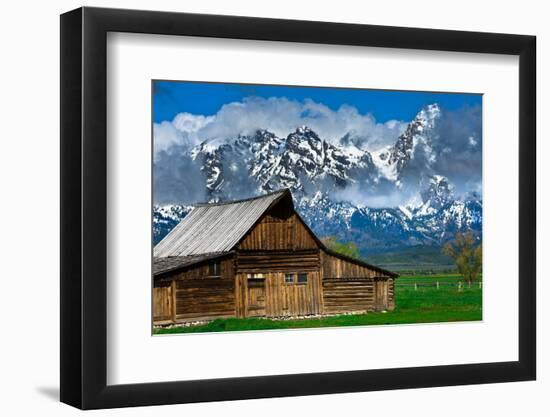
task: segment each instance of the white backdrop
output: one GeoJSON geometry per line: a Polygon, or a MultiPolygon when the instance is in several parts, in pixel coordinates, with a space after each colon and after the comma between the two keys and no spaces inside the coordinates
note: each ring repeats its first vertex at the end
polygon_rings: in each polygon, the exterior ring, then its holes
{"type": "MultiPolygon", "coordinates": [[[[12,3],[4,7],[2,15],[2,71],[4,86],[0,103],[3,125],[3,140],[1,173],[4,202],[2,206],[2,275],[5,284],[0,310],[4,332],[0,358],[2,398],[1,411],[7,415],[31,414],[73,415],[77,411],[58,403],[58,290],[58,213],[59,207],[58,172],[58,92],[59,88],[58,13],[82,5],[76,1],[62,0],[53,5],[40,2],[12,3]],[[32,276],[22,267],[34,266],[32,276]]],[[[539,282],[539,353],[539,378],[537,382],[338,395],[149,408],[97,412],[102,415],[182,415],[277,415],[301,413],[328,415],[339,413],[364,415],[366,410],[376,414],[438,416],[442,415],[459,416],[487,413],[512,416],[528,413],[541,416],[549,408],[545,395],[550,388],[550,368],[544,355],[549,349],[550,326],[544,324],[550,313],[548,305],[541,303],[550,286],[541,275],[539,282]]],[[[178,1],[88,1],[87,5],[263,16],[441,28],[538,34],[539,72],[539,139],[549,133],[542,117],[550,93],[548,83],[540,80],[540,75],[548,66],[550,30],[547,26],[541,3],[527,0],[509,7],[501,4],[497,10],[490,4],[466,0],[456,6],[437,1],[423,3],[400,1],[371,4],[342,0],[327,6],[315,1],[307,2],[285,1],[271,2],[206,0],[183,4],[178,1]]],[[[549,180],[549,169],[542,167],[542,156],[550,151],[548,144],[539,140],[539,213],[550,209],[547,193],[541,185],[549,180]]],[[[549,251],[549,220],[539,215],[539,260],[549,251]]]]}

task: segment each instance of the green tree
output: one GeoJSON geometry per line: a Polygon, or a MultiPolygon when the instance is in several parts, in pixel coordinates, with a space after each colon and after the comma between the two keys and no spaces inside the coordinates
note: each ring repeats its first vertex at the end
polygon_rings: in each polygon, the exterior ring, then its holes
{"type": "Polygon", "coordinates": [[[444,254],[450,256],[454,261],[457,267],[458,271],[469,284],[476,279],[477,275],[481,272],[482,264],[482,246],[481,242],[477,243],[473,234],[469,232],[467,233],[458,233],[455,238],[455,241],[445,244],[442,250],[444,254]]]}
{"type": "Polygon", "coordinates": [[[360,258],[360,254],[358,248],[356,244],[352,242],[343,243],[339,242],[335,236],[329,236],[321,239],[325,246],[329,249],[347,256],[355,258],[360,258]]]}

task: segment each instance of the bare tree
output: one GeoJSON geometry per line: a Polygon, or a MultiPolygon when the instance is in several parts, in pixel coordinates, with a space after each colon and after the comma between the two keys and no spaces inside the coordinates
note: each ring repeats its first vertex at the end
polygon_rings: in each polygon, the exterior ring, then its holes
{"type": "Polygon", "coordinates": [[[443,248],[443,253],[451,257],[454,261],[460,274],[463,276],[466,282],[470,283],[476,279],[477,275],[481,272],[482,264],[482,246],[481,242],[477,243],[473,234],[469,232],[467,233],[458,233],[455,238],[455,241],[445,244],[443,248]]]}

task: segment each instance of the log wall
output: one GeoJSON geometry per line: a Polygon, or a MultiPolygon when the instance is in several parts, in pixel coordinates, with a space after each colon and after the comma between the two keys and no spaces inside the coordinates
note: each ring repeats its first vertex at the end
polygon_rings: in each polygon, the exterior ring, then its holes
{"type": "Polygon", "coordinates": [[[209,263],[174,272],[155,282],[153,293],[153,319],[156,324],[168,321],[182,322],[198,320],[203,320],[235,316],[235,292],[234,269],[234,258],[228,258],[219,261],[220,265],[220,276],[209,276],[209,263]]]}
{"type": "Polygon", "coordinates": [[[325,251],[321,251],[320,258],[322,271],[324,278],[374,278],[381,275],[380,273],[365,266],[354,263],[327,253],[325,251]]]}
{"type": "Polygon", "coordinates": [[[176,291],[175,295],[176,305],[176,321],[181,322],[196,319],[210,319],[235,316],[235,288],[233,279],[227,280],[213,278],[211,279],[198,279],[180,280],[176,281],[176,291]]]}
{"type": "Polygon", "coordinates": [[[394,280],[376,270],[330,254],[321,250],[320,257],[321,273],[323,277],[323,299],[326,313],[341,313],[355,311],[390,310],[394,309],[394,280]]]}
{"type": "Polygon", "coordinates": [[[236,255],[236,272],[241,273],[245,272],[250,273],[273,272],[292,272],[319,271],[320,261],[320,257],[319,250],[316,249],[312,250],[290,251],[287,250],[277,251],[239,251],[236,255]]]}
{"type": "MultiPolygon", "coordinates": [[[[159,282],[177,280],[207,279],[212,279],[209,275],[209,264],[215,262],[213,259],[212,261],[193,267],[191,267],[175,271],[162,278],[159,282]]],[[[220,273],[219,277],[222,279],[231,279],[234,274],[234,259],[231,257],[225,259],[219,260],[220,266],[220,273]]]]}
{"type": "Polygon", "coordinates": [[[375,280],[368,278],[362,278],[352,279],[342,278],[326,279],[323,279],[323,292],[324,312],[332,314],[351,312],[358,312],[371,311],[375,310],[375,280]]]}

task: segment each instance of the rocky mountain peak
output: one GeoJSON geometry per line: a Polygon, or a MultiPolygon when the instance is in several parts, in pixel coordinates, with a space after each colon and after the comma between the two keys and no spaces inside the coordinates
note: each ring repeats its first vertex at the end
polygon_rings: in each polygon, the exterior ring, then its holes
{"type": "Polygon", "coordinates": [[[454,189],[446,177],[439,175],[433,175],[423,180],[422,187],[420,194],[424,204],[430,203],[429,204],[432,208],[439,209],[449,202],[454,199],[454,189]]]}
{"type": "Polygon", "coordinates": [[[304,135],[313,134],[316,136],[316,133],[306,125],[302,125],[298,127],[297,126],[295,133],[304,135]]]}
{"type": "MultiPolygon", "coordinates": [[[[430,104],[421,109],[420,111],[408,125],[404,133],[400,135],[395,144],[391,149],[388,156],[384,155],[387,160],[387,164],[394,167],[397,178],[411,159],[417,146],[422,146],[425,153],[431,153],[431,139],[430,132],[435,126],[440,116],[441,111],[438,104],[430,104]]],[[[428,155],[428,161],[432,155],[428,155]]]]}
{"type": "Polygon", "coordinates": [[[274,133],[266,129],[260,129],[256,131],[252,137],[252,140],[256,142],[260,142],[273,141],[279,142],[281,140],[274,133]]]}
{"type": "Polygon", "coordinates": [[[440,106],[436,103],[425,106],[420,111],[413,121],[417,123],[417,128],[425,129],[433,129],[435,126],[435,124],[441,115],[441,111],[440,106]]]}
{"type": "Polygon", "coordinates": [[[314,153],[314,158],[317,162],[322,163],[324,145],[323,145],[324,141],[312,130],[306,126],[300,126],[292,133],[287,136],[287,147],[300,154],[314,153]]]}

